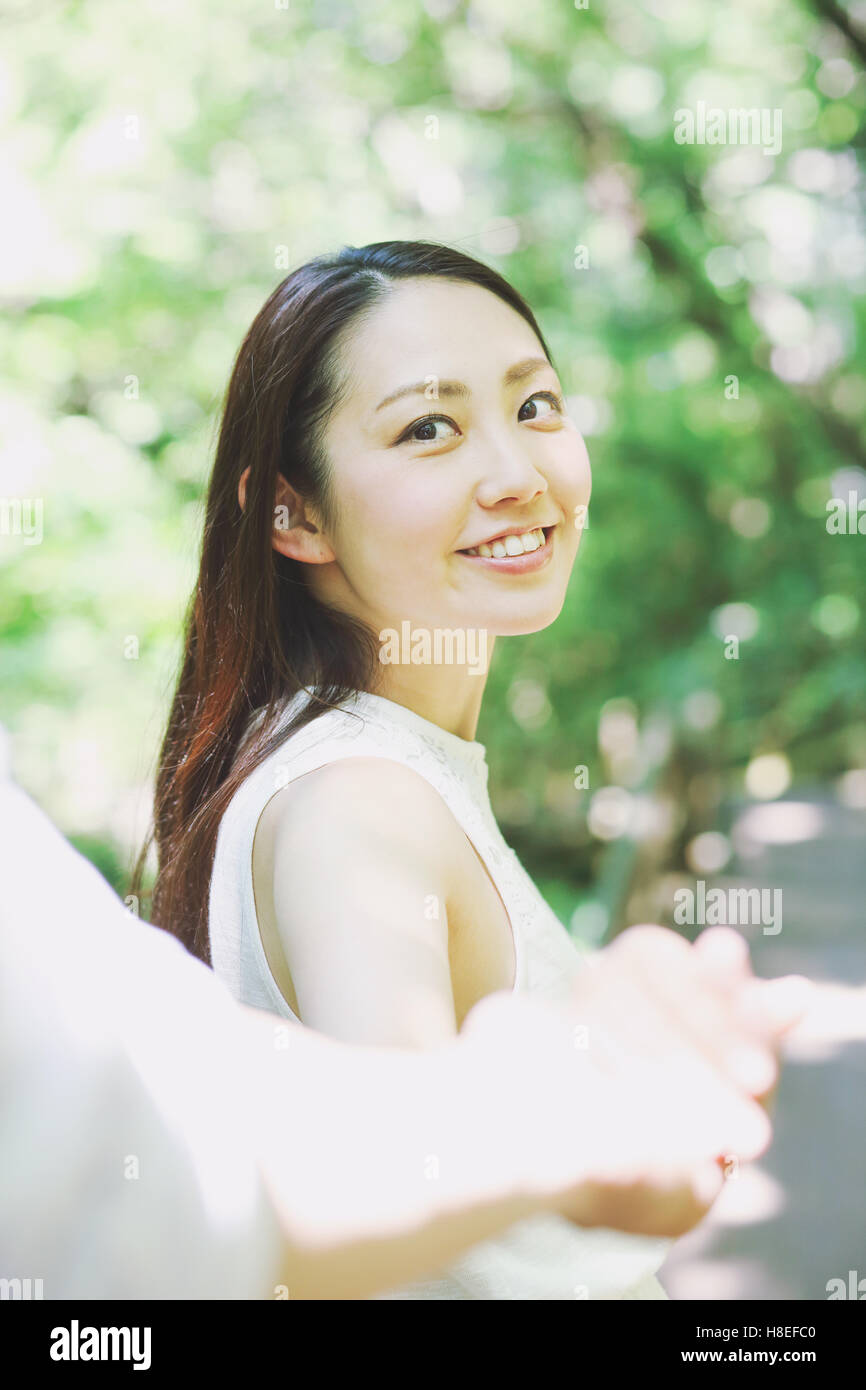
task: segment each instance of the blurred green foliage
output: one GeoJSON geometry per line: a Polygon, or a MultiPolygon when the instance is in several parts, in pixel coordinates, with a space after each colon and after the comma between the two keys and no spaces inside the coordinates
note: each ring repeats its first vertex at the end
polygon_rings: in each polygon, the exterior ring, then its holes
{"type": "Polygon", "coordinates": [[[837,3],[590,0],[591,4],[385,0],[369,8],[331,0],[249,5],[151,2],[120,11],[105,0],[52,9],[8,4],[0,111],[6,216],[0,229],[3,497],[44,499],[43,543],[2,535],[3,718],[14,732],[16,775],[113,876],[145,828],[148,788],[179,650],[179,624],[191,587],[219,404],[235,350],[258,307],[291,266],[338,245],[404,237],[447,241],[498,266],[526,296],[546,333],[594,466],[594,496],[566,608],[547,632],[498,644],[478,736],[488,745],[495,806],[553,897],[562,898],[569,853],[589,844],[584,803],[618,772],[598,741],[600,713],[612,709],[639,722],[662,702],[679,724],[674,756],[734,779],[756,753],[781,752],[797,779],[827,778],[866,764],[866,536],[827,533],[826,500],[866,491],[866,395],[861,343],[866,249],[862,217],[863,21],[837,3]],[[677,144],[674,112],[698,105],[781,111],[783,150],[773,158],[759,145],[677,144]],[[589,791],[574,790],[576,764],[589,767],[589,791]],[[740,636],[739,657],[725,657],[727,636],[740,636]]]}

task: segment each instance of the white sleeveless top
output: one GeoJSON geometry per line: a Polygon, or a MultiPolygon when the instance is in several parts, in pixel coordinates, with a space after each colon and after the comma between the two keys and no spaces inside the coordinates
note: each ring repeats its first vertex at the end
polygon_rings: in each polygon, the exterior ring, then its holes
{"type": "MultiPolygon", "coordinates": [[[[239,787],[220,822],[209,895],[210,950],[214,971],[240,1002],[297,1020],[271,973],[259,934],[253,893],[252,850],[257,823],[268,801],[291,780],[341,758],[379,756],[410,766],[436,789],[482,859],[504,903],[512,928],[516,957],[515,993],[528,992],[557,1000],[565,998],[586,948],[577,945],[542,897],[499,831],[488,800],[486,751],[481,743],[462,739],[403,706],[378,695],[360,691],[337,710],[326,710],[280,745],[239,787]]],[[[525,1219],[495,1238],[478,1244],[436,1276],[378,1296],[384,1299],[663,1299],[668,1297],[655,1276],[673,1241],[635,1236],[604,1229],[584,1230],[553,1213],[525,1219]]],[[[287,705],[284,720],[289,720],[307,697],[303,691],[287,705]]]]}

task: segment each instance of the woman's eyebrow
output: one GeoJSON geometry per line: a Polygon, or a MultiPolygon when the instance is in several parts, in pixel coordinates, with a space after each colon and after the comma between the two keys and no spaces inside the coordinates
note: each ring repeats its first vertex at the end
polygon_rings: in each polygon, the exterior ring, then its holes
{"type": "MultiPolygon", "coordinates": [[[[524,379],[543,367],[554,369],[546,357],[533,356],[521,360],[507,369],[503,377],[503,385],[507,387],[524,379]]],[[[376,412],[404,396],[414,394],[426,394],[430,381],[436,379],[432,375],[423,381],[404,385],[388,395],[376,406],[376,412]]],[[[440,379],[437,384],[438,395],[465,397],[471,394],[470,390],[463,382],[447,379],[440,379]]]]}

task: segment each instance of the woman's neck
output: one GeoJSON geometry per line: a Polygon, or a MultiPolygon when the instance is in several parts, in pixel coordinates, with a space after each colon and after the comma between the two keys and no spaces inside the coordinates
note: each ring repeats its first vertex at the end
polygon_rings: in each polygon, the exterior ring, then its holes
{"type": "Polygon", "coordinates": [[[447,731],[468,741],[474,741],[487,677],[487,670],[474,674],[462,667],[394,663],[382,665],[380,679],[373,692],[407,708],[447,731]]]}

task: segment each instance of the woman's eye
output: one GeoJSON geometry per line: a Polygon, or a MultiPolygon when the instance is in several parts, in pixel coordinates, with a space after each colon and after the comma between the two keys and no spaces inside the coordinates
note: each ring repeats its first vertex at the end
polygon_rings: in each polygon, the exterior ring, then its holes
{"type": "MultiPolygon", "coordinates": [[[[428,416],[418,420],[406,428],[396,443],[412,442],[416,443],[437,442],[444,437],[436,434],[435,429],[438,424],[448,425],[457,431],[457,426],[446,416],[428,416]]],[[[550,415],[562,413],[563,403],[560,397],[549,391],[541,391],[528,398],[520,408],[519,417],[528,405],[539,400],[545,401],[553,408],[550,412],[523,418],[546,418],[550,415]]]]}
{"type": "Polygon", "coordinates": [[[440,437],[433,433],[423,435],[418,434],[420,430],[432,431],[437,423],[454,425],[447,417],[439,416],[428,416],[410,425],[399,442],[409,441],[414,442],[437,442],[440,437]]]}
{"type": "MultiPolygon", "coordinates": [[[[561,399],[554,392],[543,391],[534,394],[525,402],[521,408],[521,412],[529,405],[538,400],[544,400],[553,407],[552,413],[561,413],[563,407],[561,399]]],[[[529,418],[546,418],[543,412],[542,415],[529,418]]]]}

